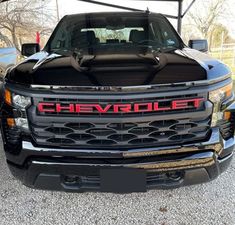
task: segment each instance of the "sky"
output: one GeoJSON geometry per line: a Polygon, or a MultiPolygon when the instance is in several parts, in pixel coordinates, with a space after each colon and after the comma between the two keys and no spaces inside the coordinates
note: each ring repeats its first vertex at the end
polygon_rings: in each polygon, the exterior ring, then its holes
{"type": "MultiPolygon", "coordinates": [[[[107,0],[103,0],[103,2],[111,3],[140,9],[145,9],[149,8],[149,10],[153,12],[157,12],[165,14],[170,14],[177,15],[177,3],[161,2],[145,1],[123,0],[117,0],[113,1],[107,0]]],[[[112,11],[118,11],[117,9],[109,7],[101,6],[93,4],[83,2],[76,0],[58,0],[60,17],[65,16],[63,15],[69,14],[89,12],[112,11]]],[[[226,26],[227,26],[232,36],[235,38],[235,13],[234,16],[227,17],[221,20],[220,22],[226,26]]],[[[230,5],[230,9],[235,8],[235,0],[228,0],[230,5]]],[[[186,9],[191,0],[185,0],[184,3],[184,10],[186,9]]],[[[172,24],[176,27],[176,20],[171,20],[172,24]]],[[[191,9],[192,12],[196,9],[195,4],[191,9]]],[[[52,4],[55,6],[56,0],[52,0],[52,4]]],[[[199,1],[204,1],[202,0],[196,0],[199,1]]]]}

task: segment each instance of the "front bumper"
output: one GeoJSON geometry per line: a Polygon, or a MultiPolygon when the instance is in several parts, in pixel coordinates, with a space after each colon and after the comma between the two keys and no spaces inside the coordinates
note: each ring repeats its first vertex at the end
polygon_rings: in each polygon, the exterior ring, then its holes
{"type": "MultiPolygon", "coordinates": [[[[9,167],[14,176],[20,178],[25,185],[29,187],[43,189],[62,191],[74,191],[78,192],[91,191],[101,191],[99,174],[102,169],[113,168],[111,165],[84,165],[77,163],[52,163],[37,161],[31,161],[27,170],[21,169],[10,164],[9,167]]],[[[147,170],[147,189],[164,188],[175,188],[187,185],[197,184],[210,181],[216,178],[216,177],[227,169],[231,161],[233,154],[231,154],[223,159],[214,159],[211,164],[203,165],[197,168],[179,169],[166,172],[155,172],[152,170],[147,170]]],[[[210,158],[215,157],[212,152],[208,152],[204,155],[210,158]]],[[[125,165],[117,165],[117,167],[129,167],[125,165]]],[[[192,156],[197,158],[197,155],[192,156]]]]}
{"type": "Polygon", "coordinates": [[[67,149],[39,148],[34,146],[29,142],[23,142],[23,147],[20,155],[13,155],[6,152],[8,165],[13,175],[23,182],[27,186],[35,188],[44,189],[81,192],[86,191],[101,191],[100,173],[104,169],[123,168],[144,170],[146,173],[146,185],[147,189],[158,188],[174,188],[182,186],[201,183],[213,180],[220,174],[226,170],[230,163],[233,155],[233,150],[235,142],[234,137],[226,141],[222,139],[218,128],[214,128],[210,140],[207,142],[181,146],[168,147],[126,151],[111,151],[67,149]]]}

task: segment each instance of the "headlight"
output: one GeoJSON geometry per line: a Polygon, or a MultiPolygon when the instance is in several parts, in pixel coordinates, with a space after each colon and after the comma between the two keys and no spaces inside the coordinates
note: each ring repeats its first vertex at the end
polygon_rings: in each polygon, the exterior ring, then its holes
{"type": "MultiPolygon", "coordinates": [[[[6,89],[5,92],[5,102],[10,105],[14,107],[20,112],[25,112],[27,105],[28,107],[31,103],[31,99],[32,98],[28,97],[14,93],[6,89]]],[[[21,113],[23,114],[19,117],[15,116],[14,118],[9,118],[7,119],[7,123],[9,127],[15,127],[15,126],[22,129],[26,131],[27,130],[29,129],[27,117],[25,113],[21,113]]]]}
{"type": "Polygon", "coordinates": [[[31,104],[31,99],[30,97],[26,97],[21,95],[15,94],[12,95],[12,100],[13,104],[17,107],[17,106],[23,109],[24,109],[29,105],[31,104]]]}
{"type": "Polygon", "coordinates": [[[29,128],[28,124],[28,120],[25,118],[15,118],[15,125],[18,127],[28,130],[29,128]]]}
{"type": "Polygon", "coordinates": [[[212,118],[212,126],[216,126],[218,122],[218,121],[223,119],[223,111],[221,111],[221,107],[222,103],[231,97],[232,97],[233,89],[233,83],[231,83],[221,88],[214,90],[209,93],[209,99],[214,105],[213,113],[212,118]]]}
{"type": "Polygon", "coordinates": [[[233,84],[234,83],[231,83],[223,87],[210,92],[209,95],[209,100],[213,102],[215,104],[220,104],[224,101],[232,96],[233,84]]]}
{"type": "Polygon", "coordinates": [[[5,93],[5,101],[7,104],[12,105],[16,107],[21,109],[25,109],[27,106],[31,104],[31,99],[32,98],[28,97],[14,93],[12,93],[8,90],[6,88],[5,93]]]}

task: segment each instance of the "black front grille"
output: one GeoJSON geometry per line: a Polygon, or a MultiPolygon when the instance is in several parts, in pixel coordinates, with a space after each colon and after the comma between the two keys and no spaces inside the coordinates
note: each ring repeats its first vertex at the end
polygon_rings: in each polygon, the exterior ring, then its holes
{"type": "Polygon", "coordinates": [[[166,144],[169,145],[180,144],[197,140],[203,140],[208,136],[210,129],[210,118],[204,118],[199,120],[184,119],[140,122],[130,123],[99,123],[97,120],[97,123],[60,123],[48,122],[37,124],[31,124],[34,138],[37,143],[45,145],[69,146],[104,147],[110,147],[151,146],[158,146],[166,144]]]}
{"type": "Polygon", "coordinates": [[[127,96],[123,95],[121,99],[118,95],[114,96],[90,96],[80,96],[67,98],[66,96],[62,97],[37,97],[33,98],[34,104],[28,111],[29,121],[33,139],[38,145],[89,149],[128,149],[142,147],[154,147],[166,145],[175,145],[207,140],[210,134],[210,124],[212,108],[208,109],[206,105],[207,93],[172,95],[163,97],[156,93],[145,93],[141,95],[133,95],[127,96]],[[56,114],[46,113],[39,113],[36,106],[40,102],[47,102],[72,103],[76,102],[83,103],[97,103],[101,105],[117,103],[135,103],[157,101],[169,102],[176,99],[182,99],[183,100],[197,98],[205,99],[205,102],[198,108],[190,108],[177,110],[146,113],[138,113],[114,114],[110,112],[106,114],[92,113],[92,115],[88,113],[84,115],[75,115],[60,113],[56,114]]]}

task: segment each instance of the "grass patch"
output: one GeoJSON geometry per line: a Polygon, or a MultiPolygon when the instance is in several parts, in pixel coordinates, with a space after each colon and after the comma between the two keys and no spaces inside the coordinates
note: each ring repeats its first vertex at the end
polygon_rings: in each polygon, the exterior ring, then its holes
{"type": "Polygon", "coordinates": [[[213,57],[220,60],[227,65],[228,65],[231,70],[233,75],[233,79],[235,80],[235,54],[234,50],[225,50],[222,54],[222,56],[220,51],[212,52],[209,54],[213,57]]]}

